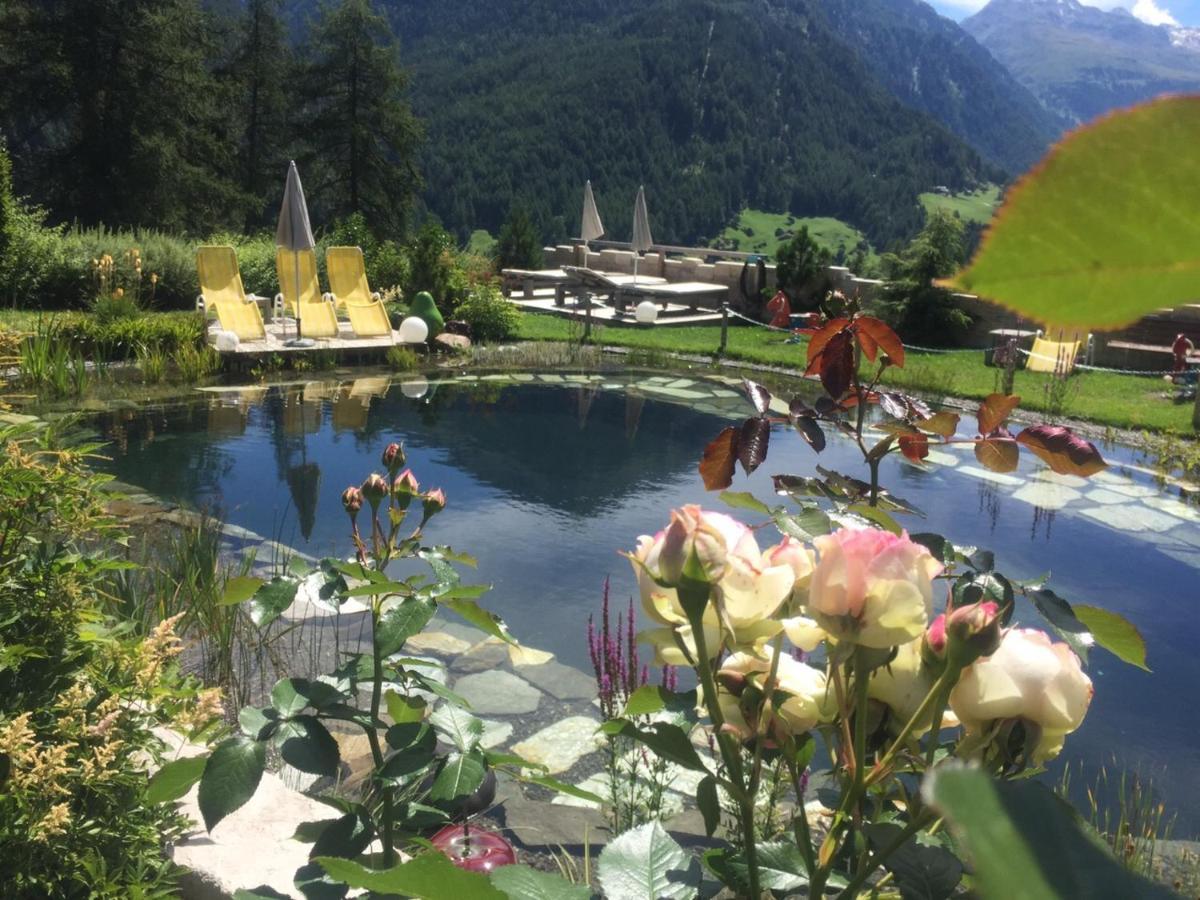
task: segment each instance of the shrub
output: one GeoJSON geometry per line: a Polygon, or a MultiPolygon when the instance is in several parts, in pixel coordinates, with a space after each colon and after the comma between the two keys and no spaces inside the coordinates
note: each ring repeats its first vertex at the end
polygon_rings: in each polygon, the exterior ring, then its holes
{"type": "Polygon", "coordinates": [[[420,366],[421,360],[418,354],[410,348],[398,345],[394,345],[387,350],[386,359],[389,367],[395,371],[410,371],[417,370],[420,366]]]}
{"type": "Polygon", "coordinates": [[[519,325],[521,313],[515,304],[503,297],[499,289],[492,285],[479,285],[472,289],[465,300],[457,307],[454,313],[455,318],[467,322],[471,329],[473,339],[477,341],[500,341],[511,337],[516,331],[519,325]]]}
{"type": "Polygon", "coordinates": [[[220,370],[221,364],[220,356],[215,349],[207,345],[198,345],[189,343],[177,348],[171,357],[179,379],[185,383],[197,382],[214,374],[220,370]]]}
{"type": "Polygon", "coordinates": [[[543,257],[540,237],[527,211],[519,206],[510,211],[509,219],[501,229],[497,244],[496,255],[497,268],[536,269],[541,268],[543,257]]]}
{"type": "Polygon", "coordinates": [[[145,764],[162,750],[150,727],[185,713],[195,726],[210,721],[218,708],[207,694],[202,711],[195,706],[200,695],[180,682],[173,660],[180,647],[167,622],[144,641],[128,641],[103,618],[101,581],[110,564],[95,547],[120,539],[120,529],[103,511],[99,488],[104,479],[83,467],[85,447],[59,453],[34,439],[32,430],[0,428],[0,535],[0,646],[3,650],[0,677],[0,807],[0,883],[12,898],[165,896],[171,891],[175,871],[161,850],[181,822],[172,811],[148,801],[145,764]]]}
{"type": "Polygon", "coordinates": [[[813,299],[823,297],[830,288],[824,270],[830,259],[829,253],[815,242],[810,235],[806,226],[802,226],[787,243],[782,246],[778,253],[778,285],[788,296],[792,302],[804,306],[810,305],[813,299]]]}

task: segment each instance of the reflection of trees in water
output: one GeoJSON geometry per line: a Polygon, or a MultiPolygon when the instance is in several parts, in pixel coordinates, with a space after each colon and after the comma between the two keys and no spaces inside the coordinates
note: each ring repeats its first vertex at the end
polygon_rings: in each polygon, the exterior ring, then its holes
{"type": "Polygon", "coordinates": [[[1030,533],[1031,539],[1036,542],[1038,536],[1039,526],[1044,525],[1044,541],[1050,542],[1052,528],[1056,515],[1056,511],[1043,508],[1035,505],[1034,507],[1030,533]]]}
{"type": "Polygon", "coordinates": [[[112,460],[98,466],[115,475],[119,480],[135,485],[163,498],[192,501],[202,505],[214,505],[221,494],[221,483],[233,468],[233,458],[219,443],[208,436],[210,400],[147,409],[111,411],[100,414],[94,422],[111,449],[100,452],[112,460]]]}
{"type": "Polygon", "coordinates": [[[1001,498],[995,485],[989,482],[980,480],[978,491],[979,503],[978,510],[986,518],[989,524],[989,530],[994,533],[997,527],[1001,510],[1001,498]]]}

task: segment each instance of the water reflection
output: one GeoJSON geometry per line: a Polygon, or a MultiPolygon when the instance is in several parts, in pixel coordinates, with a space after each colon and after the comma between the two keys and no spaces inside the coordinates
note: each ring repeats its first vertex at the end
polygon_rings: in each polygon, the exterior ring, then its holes
{"type": "MultiPolygon", "coordinates": [[[[522,640],[586,667],[584,621],[597,606],[606,575],[618,602],[637,593],[628,564],[616,554],[665,524],[668,509],[686,503],[719,504],[701,485],[695,466],[705,445],[728,419],[746,415],[745,403],[725,385],[663,377],[623,385],[604,379],[541,381],[524,375],[524,382],[409,380],[397,386],[375,377],[198,395],[193,401],[151,410],[108,413],[98,421],[114,456],[108,467],[120,480],[166,497],[224,509],[230,522],[314,555],[350,552],[339,492],[379,466],[379,453],[390,440],[404,440],[413,469],[426,487],[443,486],[451,502],[429,537],[470,552],[480,561],[477,580],[495,585],[485,602],[505,617],[522,640]]],[[[1168,769],[1176,807],[1200,809],[1200,749],[1193,740],[1200,695],[1176,688],[1198,682],[1197,630],[1190,612],[1200,560],[1200,511],[1132,469],[1130,454],[1112,454],[1118,465],[1089,482],[1055,476],[1027,454],[1017,475],[998,478],[977,466],[969,448],[943,447],[930,454],[936,464],[923,468],[889,457],[881,481],[926,514],[904,520],[913,531],[935,531],[996,552],[999,567],[1013,578],[1037,578],[1052,571],[1054,591],[1074,602],[1112,608],[1136,622],[1150,647],[1151,675],[1123,665],[1097,650],[1089,667],[1098,689],[1087,723],[1071,745],[1072,753],[1099,763],[1116,751],[1123,763],[1168,769]]],[[[768,499],[773,474],[813,475],[816,458],[798,439],[779,430],[769,464],[734,486],[768,499]]],[[[861,475],[859,453],[846,441],[831,439],[820,464],[848,475],[861,475]]]]}

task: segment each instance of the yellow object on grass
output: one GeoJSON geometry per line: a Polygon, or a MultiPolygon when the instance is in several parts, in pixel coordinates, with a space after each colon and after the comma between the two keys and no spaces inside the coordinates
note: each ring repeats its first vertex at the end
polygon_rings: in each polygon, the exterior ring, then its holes
{"type": "Polygon", "coordinates": [[[258,303],[247,299],[238,267],[236,255],[233,246],[200,246],[197,252],[197,267],[202,300],[205,310],[215,310],[221,329],[234,333],[241,341],[262,340],[267,336],[258,303]]]}
{"type": "Polygon", "coordinates": [[[1068,374],[1073,371],[1078,353],[1082,342],[1078,340],[1052,340],[1040,336],[1035,339],[1026,367],[1028,371],[1053,374],[1068,374]]]}
{"type": "Polygon", "coordinates": [[[337,337],[339,332],[337,320],[333,305],[321,295],[318,279],[316,254],[313,250],[294,251],[278,248],[276,256],[276,266],[281,292],[283,309],[295,316],[298,311],[299,329],[303,338],[326,338],[337,337]],[[297,308],[297,294],[300,303],[297,308]]]}
{"type": "Polygon", "coordinates": [[[330,247],[325,254],[331,293],[338,308],[346,311],[355,334],[360,337],[391,336],[391,326],[387,311],[377,294],[371,292],[367,279],[362,251],[359,247],[330,247]]]}

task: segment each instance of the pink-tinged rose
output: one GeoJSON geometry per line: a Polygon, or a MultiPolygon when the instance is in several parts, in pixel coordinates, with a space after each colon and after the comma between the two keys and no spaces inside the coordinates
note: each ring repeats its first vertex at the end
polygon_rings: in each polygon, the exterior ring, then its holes
{"type": "Polygon", "coordinates": [[[930,624],[925,634],[925,644],[937,658],[943,657],[946,650],[946,613],[941,613],[930,624]]]}
{"type": "Polygon", "coordinates": [[[843,529],[813,541],[820,556],[809,587],[808,612],[834,639],[879,649],[906,643],[920,636],[926,628],[932,608],[932,581],[944,569],[925,548],[906,537],[868,528],[860,530],[843,529]]]}
{"type": "MultiPolygon", "coordinates": [[[[768,737],[778,738],[781,731],[795,735],[809,731],[818,724],[832,720],[831,700],[824,671],[799,662],[789,654],[780,655],[774,690],[788,696],[776,710],[766,730],[768,737]]],[[[767,680],[773,659],[773,649],[767,648],[764,655],[736,653],[726,659],[718,673],[718,704],[730,730],[745,741],[756,734],[767,680]],[[751,691],[745,688],[751,685],[758,690],[751,691]]]]}
{"type": "Polygon", "coordinates": [[[362,483],[361,490],[362,494],[365,499],[373,508],[377,508],[380,503],[388,492],[388,486],[386,481],[380,474],[372,474],[362,483]]]}
{"type": "Polygon", "coordinates": [[[786,537],[780,543],[764,550],[762,555],[770,566],[787,565],[793,573],[792,601],[800,605],[807,599],[807,593],[816,564],[816,556],[813,550],[794,538],[786,537]]]}
{"type": "Polygon", "coordinates": [[[680,581],[684,568],[691,555],[695,553],[701,569],[707,579],[712,582],[719,581],[725,571],[728,554],[747,550],[753,545],[752,557],[759,557],[757,544],[749,528],[728,515],[705,511],[693,504],[672,511],[670,523],[664,533],[658,561],[658,577],[667,583],[676,584],[680,581]]]}
{"type": "Polygon", "coordinates": [[[402,444],[395,442],[388,445],[383,452],[381,458],[382,464],[390,475],[394,476],[399,469],[405,464],[406,456],[402,444]]]}
{"type": "MultiPolygon", "coordinates": [[[[868,697],[885,705],[891,711],[887,721],[887,730],[897,735],[917,712],[940,674],[923,661],[922,639],[918,638],[898,647],[896,656],[888,664],[873,671],[868,686],[868,697]]],[[[931,709],[924,719],[918,723],[913,735],[919,736],[930,730],[933,713],[931,709]]],[[[960,723],[952,714],[943,716],[942,728],[955,727],[960,723]]]]}
{"type": "Polygon", "coordinates": [[[719,648],[722,636],[728,636],[734,645],[752,645],[777,634],[782,626],[773,617],[791,595],[796,579],[795,569],[785,559],[776,565],[762,554],[751,529],[731,517],[690,506],[673,512],[671,526],[654,536],[642,536],[630,557],[646,614],[657,623],[674,628],[689,624],[674,586],[690,554],[694,552],[712,583],[711,600],[703,618],[707,627],[725,626],[716,632],[717,644],[709,644],[710,649],[719,648]]]}
{"type": "Polygon", "coordinates": [[[1065,643],[1055,643],[1043,632],[1031,629],[1013,629],[1005,632],[995,652],[977,661],[965,669],[950,696],[950,705],[970,734],[982,734],[996,721],[1023,719],[1042,730],[1030,761],[1039,764],[1054,758],[1061,751],[1066,735],[1080,728],[1093,695],[1093,683],[1083,671],[1079,658],[1065,643]]]}

